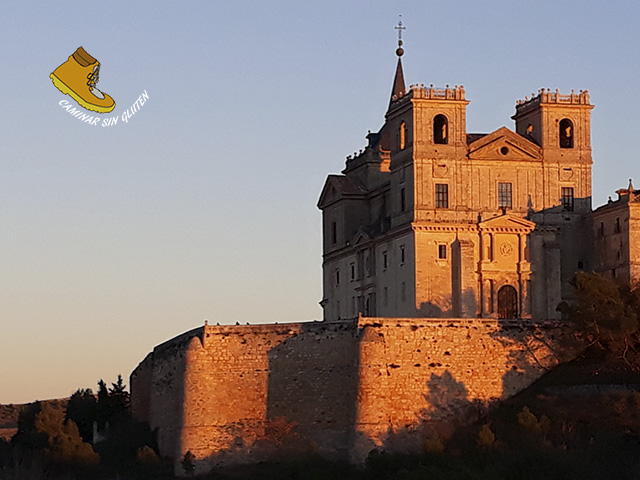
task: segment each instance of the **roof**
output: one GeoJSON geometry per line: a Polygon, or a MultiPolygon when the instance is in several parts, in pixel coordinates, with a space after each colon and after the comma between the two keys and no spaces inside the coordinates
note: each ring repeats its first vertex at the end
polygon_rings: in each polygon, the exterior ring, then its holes
{"type": "Polygon", "coordinates": [[[365,187],[358,181],[344,175],[329,175],[322,190],[318,203],[318,207],[322,209],[323,207],[344,196],[363,196],[368,193],[365,187]]]}

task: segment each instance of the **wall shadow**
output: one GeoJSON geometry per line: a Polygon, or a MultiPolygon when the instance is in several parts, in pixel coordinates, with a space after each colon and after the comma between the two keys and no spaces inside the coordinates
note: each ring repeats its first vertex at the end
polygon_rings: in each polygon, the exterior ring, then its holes
{"type": "Polygon", "coordinates": [[[438,302],[432,301],[422,302],[416,310],[416,316],[420,318],[458,318],[463,317],[474,318],[477,306],[477,300],[475,292],[468,288],[455,294],[440,297],[438,302]],[[443,309],[446,304],[447,308],[443,309]]]}
{"type": "MultiPolygon", "coordinates": [[[[205,435],[194,432],[193,448],[211,452],[205,456],[200,456],[196,449],[193,463],[196,474],[203,474],[223,466],[295,459],[305,455],[316,454],[332,460],[347,460],[353,443],[358,391],[358,354],[359,344],[357,318],[333,322],[310,322],[301,324],[269,326],[268,331],[262,327],[263,343],[272,345],[262,352],[252,352],[265,360],[264,369],[255,370],[245,369],[234,374],[234,387],[238,395],[243,395],[243,389],[250,386],[244,381],[251,377],[252,386],[261,390],[254,395],[266,401],[250,409],[242,408],[232,415],[233,421],[212,421],[216,410],[231,407],[221,402],[222,397],[212,399],[201,396],[197,401],[198,405],[212,404],[204,424],[192,425],[196,429],[209,429],[205,435]]],[[[181,458],[175,458],[175,471],[176,475],[186,475],[181,458]]]]}
{"type": "Polygon", "coordinates": [[[489,336],[510,350],[506,360],[508,368],[502,378],[503,386],[503,399],[509,398],[528,386],[532,383],[532,379],[537,379],[552,368],[559,364],[573,359],[584,347],[583,342],[576,336],[571,326],[560,320],[498,320],[499,329],[489,336]]]}
{"type": "Polygon", "coordinates": [[[441,374],[432,373],[424,386],[422,397],[426,405],[418,413],[416,421],[413,425],[395,429],[388,429],[380,445],[374,447],[366,453],[366,458],[374,452],[400,453],[404,454],[436,450],[441,442],[450,438],[461,428],[465,427],[486,416],[494,402],[471,398],[465,383],[456,379],[448,369],[441,374]]]}
{"type": "MultiPolygon", "coordinates": [[[[295,445],[296,449],[320,454],[328,458],[339,460],[347,459],[353,442],[358,390],[359,344],[357,320],[346,320],[340,322],[322,323],[312,323],[303,326],[302,332],[285,340],[268,352],[269,370],[266,419],[268,423],[285,421],[293,426],[290,447],[295,445]]],[[[283,442],[275,441],[266,434],[266,439],[283,447],[283,442]]]]}

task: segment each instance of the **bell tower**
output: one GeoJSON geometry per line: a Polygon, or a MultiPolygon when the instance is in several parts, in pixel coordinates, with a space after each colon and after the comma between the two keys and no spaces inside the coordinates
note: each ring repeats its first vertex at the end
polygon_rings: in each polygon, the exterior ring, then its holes
{"type": "Polygon", "coordinates": [[[516,132],[542,147],[544,151],[545,161],[570,162],[591,164],[590,121],[590,112],[593,106],[589,104],[589,95],[587,90],[581,90],[577,94],[572,90],[570,94],[560,94],[557,89],[554,93],[548,89],[540,89],[537,94],[519,101],[516,106],[516,113],[512,118],[516,123],[516,132]]]}
{"type": "Polygon", "coordinates": [[[585,213],[591,210],[591,174],[592,154],[590,134],[590,114],[593,107],[590,103],[588,90],[580,90],[578,94],[572,90],[570,94],[561,94],[558,90],[540,89],[538,93],[517,102],[515,115],[511,118],[516,122],[516,132],[540,146],[542,150],[543,173],[547,187],[544,196],[544,205],[535,205],[535,210],[542,210],[549,213],[560,213],[566,216],[575,213],[585,213]]]}
{"type": "Polygon", "coordinates": [[[390,159],[392,206],[392,225],[397,226],[422,219],[429,215],[426,211],[434,212],[437,208],[441,213],[461,200],[462,193],[454,178],[460,158],[465,158],[467,153],[466,108],[469,102],[465,99],[465,91],[463,85],[441,88],[416,84],[405,87],[401,58],[404,53],[400,34],[404,28],[400,21],[398,46],[396,53],[398,60],[391,97],[383,129],[383,149],[389,152],[390,159]]]}

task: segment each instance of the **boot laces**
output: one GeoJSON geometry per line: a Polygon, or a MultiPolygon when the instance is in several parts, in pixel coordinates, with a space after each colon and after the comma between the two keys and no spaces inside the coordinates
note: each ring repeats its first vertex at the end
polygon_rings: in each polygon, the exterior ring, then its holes
{"type": "Polygon", "coordinates": [[[89,87],[93,89],[99,81],[99,76],[100,64],[97,64],[94,68],[92,72],[90,72],[87,76],[88,81],[87,84],[89,87]]]}

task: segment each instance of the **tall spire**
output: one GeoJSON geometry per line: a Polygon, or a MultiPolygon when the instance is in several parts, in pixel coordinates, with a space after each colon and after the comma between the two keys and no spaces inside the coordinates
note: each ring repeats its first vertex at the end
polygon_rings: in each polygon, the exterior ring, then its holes
{"type": "Polygon", "coordinates": [[[402,37],[402,31],[407,28],[402,25],[401,14],[398,24],[395,28],[398,32],[398,47],[395,54],[398,56],[398,60],[391,95],[390,103],[393,102],[394,98],[399,98],[406,93],[406,89],[405,85],[401,58],[404,53],[402,37]]]}

